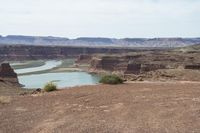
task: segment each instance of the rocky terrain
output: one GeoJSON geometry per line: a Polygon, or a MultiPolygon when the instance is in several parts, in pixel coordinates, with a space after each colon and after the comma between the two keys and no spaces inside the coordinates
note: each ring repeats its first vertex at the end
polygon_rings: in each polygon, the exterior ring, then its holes
{"type": "Polygon", "coordinates": [[[19,84],[17,75],[8,63],[3,63],[2,65],[1,63],[0,70],[0,104],[2,101],[2,96],[15,96],[20,94],[26,92],[26,90],[22,89],[20,84],[19,84]]]}
{"type": "Polygon", "coordinates": [[[39,36],[26,36],[14,35],[4,36],[0,36],[0,45],[3,44],[14,45],[18,44],[35,45],[42,45],[44,46],[49,45],[53,45],[78,46],[110,46],[129,47],[181,47],[195,44],[200,43],[200,38],[123,38],[121,39],[109,38],[81,37],[80,38],[72,39],[60,37],[53,37],[49,36],[45,37],[39,36]]]}
{"type": "MultiPolygon", "coordinates": [[[[81,54],[105,54],[124,53],[138,51],[145,51],[149,49],[135,48],[127,48],[107,47],[82,47],[62,46],[37,46],[17,45],[3,45],[1,46],[0,47],[0,62],[2,62],[5,60],[27,60],[46,59],[60,59],[64,58],[77,57],[81,54]]],[[[152,50],[152,51],[157,50],[159,49],[157,48],[153,49],[152,50]]]]}
{"type": "Polygon", "coordinates": [[[200,58],[199,45],[194,45],[196,46],[187,47],[174,50],[162,51],[164,50],[156,51],[142,51],[127,53],[123,53],[120,55],[116,54],[110,55],[103,54],[105,55],[85,55],[79,56],[77,62],[82,63],[86,62],[90,62],[90,67],[89,71],[98,73],[107,72],[118,74],[126,79],[131,80],[139,80],[143,79],[166,80],[166,79],[173,80],[200,80],[200,58]],[[191,79],[192,76],[197,77],[191,79]]]}
{"type": "Polygon", "coordinates": [[[26,60],[49,59],[59,59],[75,57],[77,58],[76,64],[85,64],[90,65],[89,71],[97,73],[106,72],[118,74],[128,80],[147,80],[151,79],[156,80],[191,80],[188,78],[193,76],[192,80],[199,80],[200,60],[200,49],[199,45],[193,45],[188,47],[184,47],[172,49],[157,49],[159,48],[152,49],[144,48],[146,49],[138,48],[128,48],[106,47],[80,47],[58,46],[31,46],[23,45],[9,46],[3,45],[5,46],[0,46],[0,62],[8,60],[26,60]]]}
{"type": "Polygon", "coordinates": [[[1,63],[0,70],[0,82],[6,82],[10,83],[14,85],[19,85],[18,79],[17,75],[11,67],[9,63],[3,63],[2,65],[1,63]]]}
{"type": "Polygon", "coordinates": [[[81,87],[76,87],[72,89],[62,90],[55,92],[11,97],[3,104],[0,103],[0,133],[13,133],[17,132],[40,133],[67,133],[65,132],[74,133],[130,133],[134,132],[143,133],[178,133],[176,132],[185,133],[199,133],[200,129],[200,100],[199,96],[200,94],[199,83],[189,82],[185,82],[151,83],[128,83],[116,86],[110,85],[85,86],[81,87]]]}

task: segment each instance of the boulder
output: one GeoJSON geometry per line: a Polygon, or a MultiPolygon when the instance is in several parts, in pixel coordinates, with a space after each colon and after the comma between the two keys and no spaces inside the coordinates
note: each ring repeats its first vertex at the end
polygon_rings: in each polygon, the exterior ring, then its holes
{"type": "Polygon", "coordinates": [[[9,63],[3,63],[2,65],[1,63],[0,70],[0,81],[14,83],[15,84],[19,84],[18,80],[17,75],[11,67],[9,63]]]}

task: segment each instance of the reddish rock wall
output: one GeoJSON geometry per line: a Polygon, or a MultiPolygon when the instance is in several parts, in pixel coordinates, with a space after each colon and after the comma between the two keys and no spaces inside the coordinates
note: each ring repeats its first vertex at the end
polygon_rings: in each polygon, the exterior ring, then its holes
{"type": "Polygon", "coordinates": [[[195,64],[193,65],[185,65],[185,69],[191,69],[196,70],[200,70],[200,64],[195,64]]]}
{"type": "Polygon", "coordinates": [[[90,63],[91,59],[92,59],[92,55],[82,54],[80,55],[79,55],[76,61],[76,63],[80,64],[89,63],[90,63]]]}
{"type": "Polygon", "coordinates": [[[1,63],[0,70],[0,80],[4,82],[8,82],[16,84],[19,84],[18,80],[17,75],[14,71],[9,64],[10,63],[3,63],[2,65],[1,63]]]}
{"type": "MultiPolygon", "coordinates": [[[[121,72],[125,74],[133,74],[137,75],[152,71],[155,71],[161,69],[176,69],[180,67],[181,66],[185,66],[185,69],[199,69],[200,71],[200,65],[195,65],[198,60],[192,59],[194,60],[185,60],[184,55],[174,55],[158,53],[152,54],[154,53],[145,53],[147,54],[141,53],[143,54],[137,53],[139,54],[124,56],[106,56],[95,58],[92,59],[91,64],[91,68],[95,69],[96,70],[103,70],[113,72],[121,72]],[[194,65],[184,65],[189,62],[190,62],[194,64],[194,65]],[[163,59],[160,58],[162,57],[163,59]]],[[[190,57],[185,56],[188,58],[190,57]]]]}

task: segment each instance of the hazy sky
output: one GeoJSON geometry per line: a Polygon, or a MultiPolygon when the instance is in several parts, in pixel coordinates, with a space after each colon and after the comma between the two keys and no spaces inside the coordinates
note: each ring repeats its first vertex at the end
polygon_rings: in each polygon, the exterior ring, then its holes
{"type": "Polygon", "coordinates": [[[118,38],[129,37],[200,37],[200,0],[0,0],[0,34],[3,35],[14,34],[27,35],[60,36],[74,38],[82,36],[99,37],[114,37],[118,38]]]}

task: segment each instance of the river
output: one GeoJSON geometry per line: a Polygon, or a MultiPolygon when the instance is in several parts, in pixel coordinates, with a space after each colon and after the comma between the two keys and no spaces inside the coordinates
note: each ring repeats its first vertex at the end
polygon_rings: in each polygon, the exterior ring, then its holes
{"type": "Polygon", "coordinates": [[[26,73],[38,72],[52,69],[56,67],[59,68],[59,67],[62,63],[62,61],[50,60],[52,61],[45,61],[45,64],[41,66],[28,68],[19,69],[15,69],[15,71],[17,74],[21,74],[18,77],[20,84],[24,85],[24,88],[32,89],[33,88],[43,88],[46,83],[51,82],[55,83],[59,88],[64,88],[77,86],[88,85],[93,85],[98,83],[99,79],[100,78],[96,75],[93,75],[86,72],[79,72],[81,71],[73,72],[47,72],[35,74],[28,74],[28,76],[26,73]],[[25,74],[27,75],[23,75],[24,74],[25,74]]]}

